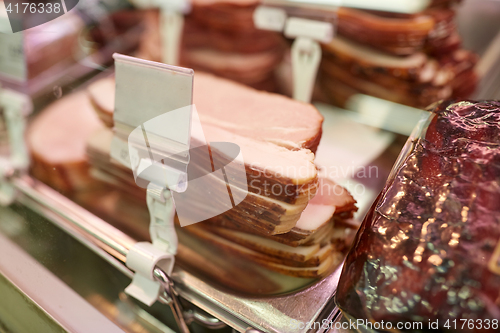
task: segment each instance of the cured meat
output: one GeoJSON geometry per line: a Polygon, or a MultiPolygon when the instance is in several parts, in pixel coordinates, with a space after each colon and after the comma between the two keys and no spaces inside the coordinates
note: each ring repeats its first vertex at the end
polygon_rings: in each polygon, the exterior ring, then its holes
{"type": "Polygon", "coordinates": [[[269,75],[269,68],[273,68],[281,62],[282,56],[281,54],[273,51],[263,52],[252,54],[247,54],[224,52],[211,49],[198,48],[183,51],[183,63],[185,67],[193,68],[208,72],[224,77],[252,86],[266,80],[269,75]]]}
{"type": "MultiPolygon", "coordinates": [[[[385,188],[365,218],[344,267],[337,293],[337,302],[344,312],[355,318],[362,318],[372,322],[392,322],[417,321],[425,323],[438,321],[439,329],[444,330],[447,320],[483,320],[498,320],[500,312],[500,205],[500,101],[465,102],[443,102],[434,106],[430,118],[417,136],[409,139],[385,188]]],[[[479,326],[470,325],[469,331],[482,332],[479,326]]]]}
{"type": "MultiPolygon", "coordinates": [[[[207,75],[198,75],[213,92],[203,91],[195,78],[195,91],[199,88],[202,92],[194,98],[207,107],[207,113],[199,112],[205,137],[208,142],[232,142],[238,145],[244,157],[247,184],[232,181],[230,194],[234,197],[247,185],[249,193],[242,202],[219,216],[242,225],[252,225],[253,234],[204,221],[189,228],[182,228],[180,234],[191,233],[193,239],[200,239],[231,255],[244,257],[261,266],[290,276],[316,278],[327,274],[340,264],[351,239],[349,230],[354,230],[345,219],[349,218],[356,209],[354,200],[347,191],[324,191],[306,208],[320,186],[330,189],[338,186],[329,180],[318,181],[318,172],[314,162],[314,153],[308,149],[314,141],[307,137],[320,136],[322,117],[312,106],[290,100],[284,97],[255,91],[249,88],[207,75]],[[293,119],[264,117],[267,106],[276,111],[287,110],[293,119]],[[241,106],[240,114],[229,108],[215,108],[225,103],[241,106]],[[262,184],[288,189],[280,193],[268,189],[262,184]],[[292,128],[296,133],[286,131],[297,119],[302,122],[295,125],[304,128],[292,128]],[[274,239],[272,234],[282,234],[284,241],[274,239]],[[318,128],[313,132],[312,117],[318,128]],[[261,117],[260,128],[254,117],[261,117]],[[232,94],[224,96],[218,89],[232,94]],[[298,220],[302,229],[296,228],[298,220]]],[[[75,160],[84,168],[78,174],[86,183],[99,185],[96,191],[78,191],[71,195],[90,210],[105,217],[128,232],[144,234],[143,227],[148,221],[135,221],[137,225],[126,222],[126,210],[117,215],[110,212],[126,202],[134,202],[133,218],[143,220],[147,212],[145,190],[137,187],[131,171],[110,158],[110,145],[113,134],[111,128],[103,126],[91,109],[96,108],[104,121],[112,126],[114,103],[114,80],[109,78],[93,83],[86,92],[73,94],[50,106],[32,125],[29,132],[32,151],[60,158],[48,162],[46,157],[43,166],[35,160],[34,168],[36,177],[44,179],[44,171],[57,162],[65,173],[76,173],[75,160]],[[83,140],[87,155],[76,148],[83,140]],[[52,148],[61,146],[60,154],[54,154],[52,148]],[[65,129],[61,135],[56,135],[58,126],[65,129]],[[91,121],[85,117],[90,110],[91,121]],[[43,136],[45,141],[36,139],[43,136]]],[[[194,191],[194,195],[188,207],[196,212],[206,200],[202,191],[194,191]]],[[[62,172],[45,179],[52,186],[58,187],[65,178],[62,172]]],[[[225,156],[217,145],[210,145],[213,164],[225,156]]],[[[226,186],[210,186],[223,181],[209,173],[207,177],[210,189],[226,189],[226,186]]],[[[71,190],[89,189],[72,185],[71,190]]],[[[197,151],[193,150],[192,161],[197,159],[197,151]]],[[[187,250],[182,243],[180,252],[187,250]]],[[[230,164],[225,171],[232,172],[230,164]]],[[[214,198],[218,197],[216,192],[211,192],[214,198]]],[[[179,236],[182,242],[187,238],[179,236]]]]}
{"type": "MultiPolygon", "coordinates": [[[[398,14],[379,12],[372,12],[349,8],[339,8],[338,13],[338,26],[339,34],[347,38],[394,55],[410,55],[430,47],[434,53],[443,53],[441,49],[444,40],[455,33],[457,29],[454,21],[455,13],[453,10],[441,7],[428,9],[423,12],[411,15],[407,14],[398,14]]],[[[460,45],[460,41],[454,46],[457,47],[460,45]]]]}
{"type": "Polygon", "coordinates": [[[340,8],[338,12],[338,26],[339,36],[330,43],[323,46],[323,59],[319,76],[319,83],[322,90],[321,95],[325,100],[343,107],[352,96],[359,93],[366,94],[398,103],[420,108],[425,108],[430,104],[443,99],[456,98],[468,98],[474,91],[478,80],[474,72],[474,67],[478,59],[476,55],[461,48],[461,42],[455,22],[455,12],[452,6],[460,1],[435,0],[431,2],[428,8],[417,14],[406,14],[370,11],[346,8],[340,8]]]}
{"type": "MultiPolygon", "coordinates": [[[[275,68],[281,63],[286,49],[286,44],[281,34],[255,28],[253,21],[253,14],[260,1],[238,1],[226,0],[224,1],[192,1],[192,10],[185,20],[180,61],[182,66],[213,73],[259,89],[275,91],[277,87],[274,75],[275,68]]],[[[143,40],[140,49],[140,57],[155,61],[161,61],[161,40],[159,30],[159,17],[157,11],[146,11],[145,16],[145,23],[146,27],[143,40]]]]}
{"type": "MultiPolygon", "coordinates": [[[[228,216],[243,223],[248,223],[268,234],[285,233],[294,227],[307,203],[315,195],[317,184],[317,169],[313,163],[314,155],[307,150],[290,150],[272,144],[238,136],[222,130],[216,130],[211,126],[203,126],[205,136],[208,142],[231,142],[239,145],[246,164],[248,188],[249,193],[243,201],[237,206],[223,215],[228,216]],[[268,184],[275,191],[266,191],[261,184],[268,184]]],[[[109,149],[112,135],[109,129],[107,134],[99,134],[89,140],[88,152],[91,163],[117,176],[124,177],[127,185],[136,189],[136,185],[131,183],[133,179],[131,172],[109,160],[110,153],[109,149]]],[[[226,188],[217,186],[221,180],[208,174],[204,185],[213,188],[226,188]]],[[[204,195],[201,191],[198,196],[193,192],[190,205],[195,209],[198,201],[202,206],[205,201],[204,195]]],[[[237,188],[231,187],[232,195],[246,195],[237,188]]]]}
{"type": "Polygon", "coordinates": [[[399,57],[391,55],[381,51],[376,50],[365,45],[357,43],[345,38],[337,37],[328,44],[323,44],[323,49],[326,53],[326,58],[340,65],[351,67],[357,66],[357,70],[369,72],[373,72],[377,71],[407,79],[417,80],[426,66],[429,60],[426,54],[422,52],[418,52],[407,56],[399,57]]]}
{"type": "MultiPolygon", "coordinates": [[[[325,235],[331,233],[335,222],[351,218],[356,209],[356,202],[346,189],[336,184],[331,179],[320,178],[318,188],[314,197],[309,201],[307,206],[302,213],[294,228],[284,234],[270,236],[249,224],[233,219],[227,215],[219,215],[203,223],[259,235],[290,246],[296,246],[318,242],[325,235]]],[[[351,229],[356,229],[356,226],[352,226],[351,229]]]]}
{"type": "Polygon", "coordinates": [[[461,98],[467,97],[475,88],[477,81],[474,71],[474,67],[477,61],[477,55],[465,50],[457,50],[437,58],[433,58],[422,52],[403,57],[393,56],[350,41],[342,38],[337,38],[329,44],[323,46],[326,53],[322,63],[322,74],[320,80],[332,102],[343,106],[350,96],[357,93],[361,93],[416,107],[425,107],[434,102],[443,99],[447,99],[453,96],[461,98]],[[464,78],[467,78],[467,88],[463,88],[464,78]]]}
{"type": "MultiPolygon", "coordinates": [[[[236,253],[257,263],[267,268],[284,274],[298,277],[317,278],[326,275],[341,264],[344,255],[340,252],[332,251],[331,246],[327,245],[317,251],[315,254],[308,257],[303,256],[298,261],[284,258],[283,254],[286,253],[284,256],[292,256],[290,252],[281,252],[282,257],[261,253],[220,236],[215,233],[209,232],[195,225],[184,228],[189,232],[201,239],[232,253],[236,253]]],[[[290,248],[291,251],[298,248],[290,248]]],[[[295,253],[296,257],[300,256],[295,253]]]]}
{"type": "MultiPolygon", "coordinates": [[[[207,75],[196,74],[194,84],[194,100],[208,142],[232,142],[239,145],[244,155],[248,186],[250,192],[243,202],[226,214],[228,218],[252,225],[266,234],[280,234],[290,231],[295,225],[310,198],[315,195],[317,184],[317,170],[313,163],[314,155],[301,147],[315,149],[314,145],[321,126],[322,117],[312,106],[294,101],[282,96],[259,92],[234,83],[207,75]],[[291,119],[279,118],[276,110],[286,109],[291,119]],[[313,133],[313,128],[307,129],[308,123],[312,124],[316,116],[316,133],[313,133]],[[265,110],[275,110],[272,114],[265,110]],[[309,138],[303,135],[308,134],[309,138]]],[[[112,79],[107,79],[107,83],[97,82],[88,89],[94,104],[101,108],[108,108],[108,114],[112,114],[113,92],[105,89],[113,88],[112,79]]],[[[109,152],[101,149],[103,156],[109,156],[109,152]]],[[[213,183],[219,182],[214,176],[213,183]]],[[[100,150],[90,148],[90,152],[100,150]]],[[[203,196],[197,202],[203,202],[203,196]]]]}
{"type": "MultiPolygon", "coordinates": [[[[337,186],[331,181],[325,179],[320,182],[321,192],[310,201],[315,207],[306,210],[300,215],[301,225],[304,229],[293,228],[291,232],[277,236],[269,236],[265,225],[276,208],[268,207],[263,210],[257,206],[259,202],[254,199],[260,197],[260,203],[265,203],[268,197],[250,194],[245,200],[233,209],[207,221],[184,228],[197,237],[216,246],[249,259],[267,268],[286,274],[299,277],[318,277],[328,273],[339,264],[352,239],[352,234],[357,227],[341,220],[356,211],[355,202],[346,190],[337,186]],[[217,224],[220,219],[232,221],[238,226],[245,226],[252,231],[248,232],[243,228],[239,229],[217,224]],[[286,236],[290,233],[298,234],[298,231],[305,233],[298,236],[301,241],[289,241],[295,236],[286,236]],[[259,211],[266,211],[265,215],[255,215],[259,211]],[[337,207],[340,212],[335,214],[337,207]],[[276,237],[283,237],[283,241],[276,237]]],[[[139,198],[134,200],[142,203],[145,210],[145,192],[135,186],[131,172],[120,172],[121,167],[109,159],[109,144],[112,133],[107,129],[98,132],[90,138],[88,148],[90,163],[101,172],[110,172],[107,176],[98,178],[118,189],[124,190],[132,197],[139,193],[139,198]]],[[[194,198],[190,204],[192,209],[197,209],[197,202],[204,202],[204,196],[194,198]]],[[[239,140],[244,155],[252,157],[245,149],[245,144],[239,140]]],[[[304,206],[298,208],[296,212],[303,212],[304,206]]],[[[209,128],[207,138],[211,137],[209,128]]],[[[279,201],[272,201],[277,205],[279,201]]],[[[293,221],[292,226],[297,224],[293,221]]]]}
{"type": "Polygon", "coordinates": [[[282,36],[277,33],[269,33],[269,31],[263,30],[252,29],[243,32],[230,29],[223,30],[214,28],[198,22],[189,15],[186,19],[184,34],[189,37],[183,38],[183,45],[185,49],[207,48],[218,51],[242,54],[251,54],[269,51],[279,46],[283,47],[285,43],[282,36]]]}
{"type": "Polygon", "coordinates": [[[48,106],[30,123],[27,132],[26,140],[32,159],[31,170],[34,176],[61,191],[68,192],[87,189],[96,185],[88,175],[89,166],[86,156],[86,140],[95,131],[103,128],[90,103],[84,90],[65,97],[48,106]]]}
{"type": "MultiPolygon", "coordinates": [[[[256,29],[253,22],[253,14],[260,1],[252,0],[234,1],[236,0],[206,1],[200,1],[194,0],[192,3],[191,17],[197,22],[205,26],[224,31],[235,31],[242,32],[255,31],[256,29]]],[[[268,32],[268,34],[273,34],[272,32],[268,32]]]]}
{"type": "Polygon", "coordinates": [[[33,78],[55,65],[63,63],[69,65],[76,62],[75,51],[78,45],[78,38],[80,31],[84,26],[83,20],[73,12],[63,16],[55,20],[48,22],[43,26],[38,26],[27,30],[24,34],[24,54],[27,64],[27,72],[28,78],[33,78]],[[52,31],[52,33],[42,33],[48,30],[52,31]]]}
{"type": "Polygon", "coordinates": [[[114,122],[113,117],[115,97],[115,82],[114,77],[110,77],[99,80],[87,87],[87,92],[89,96],[89,100],[92,105],[96,111],[98,116],[104,124],[108,127],[113,127],[114,122]]]}
{"type": "MultiPolygon", "coordinates": [[[[84,8],[76,8],[55,19],[23,31],[23,41],[22,50],[11,50],[15,57],[23,57],[26,64],[26,79],[33,79],[37,77],[42,77],[41,81],[45,82],[48,77],[52,78],[63,73],[80,61],[91,52],[95,55],[99,52],[98,62],[106,63],[111,59],[109,55],[114,51],[127,52],[137,47],[137,34],[130,32],[141,22],[132,11],[119,11],[111,14],[102,20],[92,21],[103,16],[103,12],[90,20],[84,8]],[[89,49],[82,49],[81,43],[84,40],[93,46],[89,49]],[[117,44],[117,37],[121,39],[117,44]],[[17,52],[22,52],[18,56],[17,52]]],[[[2,10],[5,11],[4,6],[2,4],[2,10]]],[[[5,12],[5,20],[8,14],[5,12]]]]}
{"type": "Polygon", "coordinates": [[[386,17],[360,10],[342,7],[338,11],[338,33],[348,38],[397,55],[408,55],[416,52],[420,50],[424,47],[427,37],[433,29],[436,23],[432,16],[423,14],[415,17],[412,16],[404,18],[398,17],[386,17]]]}
{"type": "MultiPolygon", "coordinates": [[[[194,92],[193,99],[202,123],[215,126],[242,136],[249,137],[293,149],[304,148],[315,152],[321,137],[321,129],[323,118],[316,108],[311,105],[295,101],[280,95],[262,92],[214,76],[201,73],[196,73],[194,81],[194,92]]],[[[96,106],[100,118],[104,119],[106,124],[111,125],[114,108],[114,78],[109,78],[97,82],[90,86],[88,90],[92,103],[96,106]]]]}

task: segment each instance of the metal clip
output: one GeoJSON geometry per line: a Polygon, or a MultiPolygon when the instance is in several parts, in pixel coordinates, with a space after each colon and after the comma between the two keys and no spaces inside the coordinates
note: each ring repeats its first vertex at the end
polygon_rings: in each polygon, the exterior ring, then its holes
{"type": "Polygon", "coordinates": [[[163,296],[159,298],[160,302],[161,302],[170,306],[174,315],[176,321],[179,329],[181,333],[189,333],[190,331],[188,327],[184,317],[184,313],[178,295],[173,287],[173,283],[167,274],[162,270],[158,268],[154,268],[154,274],[155,278],[161,283],[164,289],[163,296]]]}

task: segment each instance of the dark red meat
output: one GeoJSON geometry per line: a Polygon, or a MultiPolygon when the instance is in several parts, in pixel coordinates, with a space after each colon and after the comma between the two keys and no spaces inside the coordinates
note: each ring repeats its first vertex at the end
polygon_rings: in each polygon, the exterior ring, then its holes
{"type": "MultiPolygon", "coordinates": [[[[418,321],[425,322],[438,320],[443,330],[447,320],[462,319],[489,320],[500,319],[500,278],[499,261],[493,254],[500,242],[500,102],[466,102],[454,103],[444,102],[436,106],[420,137],[410,139],[385,188],[366,217],[346,262],[338,290],[337,301],[343,311],[356,318],[365,318],[379,322],[383,320],[395,322],[418,321]]],[[[477,324],[475,332],[482,331],[477,324]]]]}

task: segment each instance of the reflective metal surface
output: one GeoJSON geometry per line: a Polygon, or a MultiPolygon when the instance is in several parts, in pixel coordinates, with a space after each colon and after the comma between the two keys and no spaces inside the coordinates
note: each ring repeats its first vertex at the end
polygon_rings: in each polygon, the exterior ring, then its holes
{"type": "Polygon", "coordinates": [[[19,246],[0,233],[0,251],[2,255],[0,259],[0,291],[2,295],[0,302],[0,331],[17,332],[65,332],[94,332],[101,331],[118,333],[123,332],[119,326],[113,323],[89,304],[80,296],[27,254],[19,246]]]}
{"type": "MultiPolygon", "coordinates": [[[[263,297],[254,297],[242,294],[237,295],[232,291],[223,291],[206,282],[190,272],[180,267],[176,267],[172,276],[175,284],[175,291],[184,299],[210,314],[222,320],[242,333],[251,327],[267,332],[306,332],[306,330],[292,325],[293,321],[304,322],[315,320],[320,321],[325,318],[329,318],[336,310],[333,299],[340,272],[340,268],[329,276],[307,287],[312,281],[307,280],[298,285],[299,290],[295,292],[291,289],[287,294],[263,297]]],[[[15,187],[20,191],[19,202],[34,210],[48,219],[62,229],[70,234],[130,278],[131,273],[122,263],[126,255],[127,249],[136,241],[125,234],[45,185],[33,179],[28,177],[14,180],[15,187]]]]}
{"type": "MultiPolygon", "coordinates": [[[[91,308],[88,303],[106,317],[120,327],[121,331],[133,333],[156,333],[163,332],[172,333],[176,328],[174,319],[167,306],[158,303],[146,309],[122,292],[130,281],[128,277],[76,240],[47,220],[23,206],[14,205],[8,208],[0,207],[0,245],[3,254],[0,261],[10,260],[9,265],[0,267],[1,275],[9,277],[23,292],[26,297],[36,301],[41,307],[41,316],[59,316],[58,321],[65,327],[64,331],[79,332],[77,328],[71,328],[63,322],[88,319],[89,323],[74,324],[73,326],[88,328],[82,332],[102,332],[106,326],[99,327],[99,321],[88,318],[84,307],[91,308]],[[70,305],[62,303],[69,292],[76,300],[68,301],[70,305]],[[87,305],[78,307],[78,297],[85,299],[87,305]],[[21,273],[21,277],[14,281],[10,272],[21,273]],[[8,244],[14,244],[18,250],[5,250],[8,244]],[[44,278],[48,273],[53,278],[44,278]],[[29,262],[31,266],[22,269],[29,262]],[[23,252],[22,256],[17,255],[23,252]]],[[[8,332],[57,332],[53,327],[47,331],[39,324],[27,327],[37,321],[32,312],[16,309],[14,315],[8,315],[9,311],[1,312],[9,318],[10,323],[8,332]],[[13,320],[26,329],[11,327],[13,320]]],[[[7,292],[2,292],[2,301],[6,299],[8,294],[13,295],[11,287],[7,292]]],[[[199,326],[194,328],[191,332],[201,332],[199,326]]],[[[15,306],[11,302],[5,309],[11,309],[15,306]]]]}

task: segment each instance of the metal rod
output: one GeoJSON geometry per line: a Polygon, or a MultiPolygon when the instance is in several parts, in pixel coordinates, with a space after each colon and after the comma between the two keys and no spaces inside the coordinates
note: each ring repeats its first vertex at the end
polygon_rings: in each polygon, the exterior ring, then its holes
{"type": "Polygon", "coordinates": [[[13,186],[25,196],[33,201],[40,206],[62,218],[54,221],[58,226],[69,232],[74,236],[80,239],[84,239],[93,243],[103,250],[111,254],[125,264],[129,249],[137,242],[130,237],[89,212],[72,201],[46,185],[27,176],[12,179],[13,186]]]}

